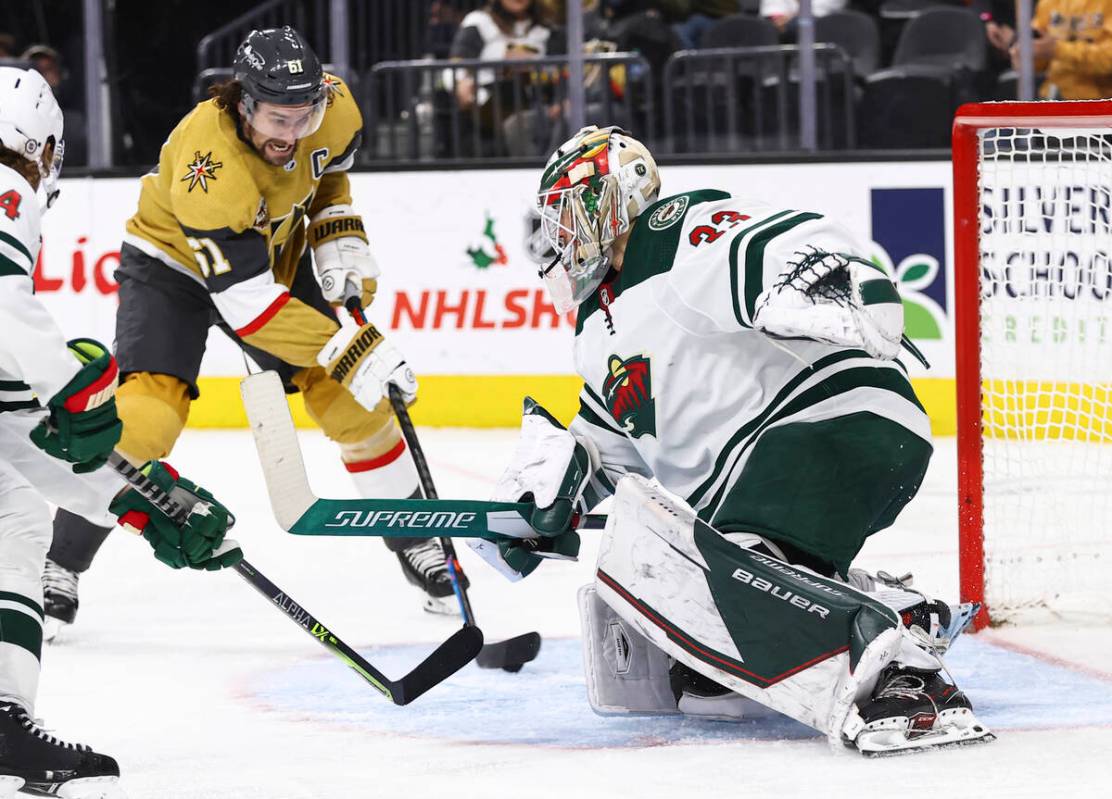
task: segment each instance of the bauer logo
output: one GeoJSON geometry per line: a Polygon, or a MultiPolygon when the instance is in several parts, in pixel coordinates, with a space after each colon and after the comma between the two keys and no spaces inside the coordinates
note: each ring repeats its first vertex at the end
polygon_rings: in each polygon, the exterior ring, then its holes
{"type": "Polygon", "coordinates": [[[906,332],[910,338],[924,340],[942,340],[946,324],[946,229],[944,192],[943,188],[880,188],[871,190],[871,237],[874,245],[871,260],[887,272],[897,283],[904,304],[906,332]]]}

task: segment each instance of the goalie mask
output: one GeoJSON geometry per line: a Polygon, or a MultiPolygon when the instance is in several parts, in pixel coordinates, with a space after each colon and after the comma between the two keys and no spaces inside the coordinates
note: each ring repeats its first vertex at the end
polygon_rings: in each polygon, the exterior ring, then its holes
{"type": "Polygon", "coordinates": [[[0,146],[21,156],[38,167],[40,178],[37,194],[40,205],[44,211],[51,206],[60,192],[58,184],[63,158],[63,115],[48,84],[37,71],[0,66],[0,146]]]}
{"type": "Polygon", "coordinates": [[[610,248],[616,239],[628,232],[637,216],[657,198],[660,182],[657,166],[645,146],[618,127],[597,128],[589,125],[553,153],[546,166],[537,198],[543,234],[558,256],[541,273],[557,311],[564,314],[588,298],[599,286],[610,268],[611,260],[610,248]]]}

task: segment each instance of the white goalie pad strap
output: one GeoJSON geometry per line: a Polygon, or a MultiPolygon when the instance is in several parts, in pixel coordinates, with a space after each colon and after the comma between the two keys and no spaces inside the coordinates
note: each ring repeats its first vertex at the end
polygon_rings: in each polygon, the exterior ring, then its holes
{"type": "Polygon", "coordinates": [[[702,525],[688,506],[646,479],[630,474],[619,483],[600,549],[597,571],[598,596],[657,647],[694,670],[740,694],[826,734],[839,748],[860,682],[872,679],[897,653],[901,636],[897,614],[854,589],[738,546],[702,525]],[[787,642],[805,642],[817,632],[825,649],[795,657],[787,642]],[[717,562],[713,573],[695,539],[705,545],[713,537],[717,562]],[[734,639],[747,641],[746,652],[740,651],[734,639]],[[717,591],[712,590],[711,579],[718,580],[717,591]],[[731,613],[729,625],[722,613],[731,613]]]}
{"type": "Polygon", "coordinates": [[[677,703],[670,686],[669,675],[670,660],[665,653],[650,643],[598,597],[596,585],[590,584],[580,588],[577,596],[582,632],[584,666],[590,706],[598,715],[649,714],[679,714],[677,703]]]}

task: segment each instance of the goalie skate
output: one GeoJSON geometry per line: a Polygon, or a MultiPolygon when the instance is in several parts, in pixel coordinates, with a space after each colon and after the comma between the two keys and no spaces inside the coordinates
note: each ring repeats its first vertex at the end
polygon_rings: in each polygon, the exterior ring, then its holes
{"type": "Polygon", "coordinates": [[[939,748],[993,741],[995,737],[973,714],[971,703],[955,685],[946,682],[939,671],[907,667],[892,662],[882,673],[871,699],[862,704],[859,713],[859,730],[851,742],[863,755],[871,757],[900,754],[932,748],[939,748]]]}

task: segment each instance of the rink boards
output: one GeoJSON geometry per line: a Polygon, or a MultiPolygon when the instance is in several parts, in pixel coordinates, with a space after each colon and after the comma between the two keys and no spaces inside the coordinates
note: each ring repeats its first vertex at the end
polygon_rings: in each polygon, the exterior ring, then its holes
{"type": "MultiPolygon", "coordinates": [[[[519,422],[521,396],[529,392],[565,420],[576,411],[579,382],[573,375],[571,349],[575,317],[557,315],[547,299],[529,255],[530,207],[537,177],[535,170],[487,170],[353,173],[354,206],[363,214],[374,253],[384,273],[371,318],[389,330],[423,381],[414,421],[424,425],[513,426],[519,422]]],[[[947,161],[806,164],[671,166],[664,170],[664,194],[714,187],[779,205],[830,214],[846,225],[899,284],[905,303],[908,331],[934,367],[928,372],[906,359],[937,434],[953,433],[951,166],[947,161]]],[[[124,222],[135,209],[140,179],[83,178],[63,180],[63,196],[44,220],[44,251],[36,276],[36,288],[70,337],[80,334],[111,340],[116,302],[112,272],[117,262],[124,222]]],[[[241,353],[218,333],[213,333],[203,367],[200,399],[190,411],[192,426],[233,427],[245,425],[236,384],[245,369],[241,353]]],[[[310,424],[299,402],[294,403],[295,419],[310,424]]]]}

